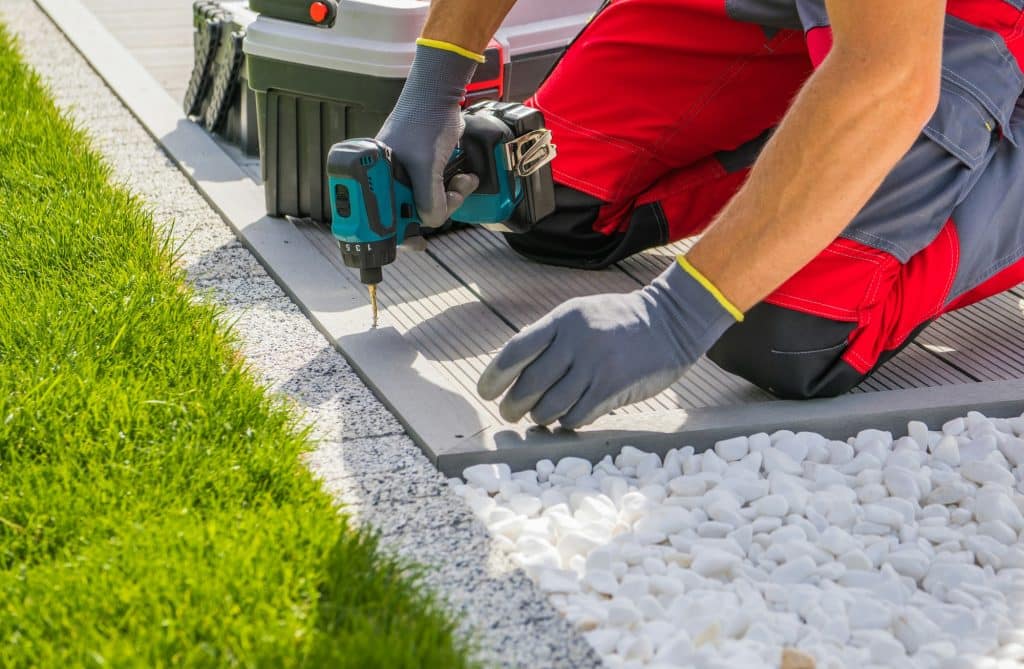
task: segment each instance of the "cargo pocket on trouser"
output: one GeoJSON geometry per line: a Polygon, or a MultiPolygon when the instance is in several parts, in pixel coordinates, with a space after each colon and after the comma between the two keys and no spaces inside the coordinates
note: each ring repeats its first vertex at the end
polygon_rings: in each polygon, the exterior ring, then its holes
{"type": "MultiPolygon", "coordinates": [[[[953,217],[959,240],[959,262],[953,286],[947,298],[946,310],[962,307],[1011,287],[1024,280],[1024,164],[1024,151],[1005,140],[997,146],[995,154],[985,167],[976,185],[954,212],[953,217]]],[[[1010,123],[1010,131],[1018,136],[1024,131],[1024,98],[1013,113],[1010,123]]]]}
{"type": "Polygon", "coordinates": [[[942,88],[937,110],[910,151],[897,165],[870,201],[841,236],[890,253],[904,263],[931,243],[980,178],[995,152],[999,139],[1017,144],[1009,120],[1024,85],[1024,78],[1004,42],[995,34],[952,17],[947,17],[944,42],[942,88]]]}
{"type": "MultiPolygon", "coordinates": [[[[1024,151],[1008,145],[1000,147],[978,184],[954,214],[960,245],[960,259],[953,287],[948,296],[944,311],[958,309],[996,294],[1024,282],[1024,151]]],[[[1021,127],[1024,128],[1024,106],[1021,110],[1021,127]]]]}

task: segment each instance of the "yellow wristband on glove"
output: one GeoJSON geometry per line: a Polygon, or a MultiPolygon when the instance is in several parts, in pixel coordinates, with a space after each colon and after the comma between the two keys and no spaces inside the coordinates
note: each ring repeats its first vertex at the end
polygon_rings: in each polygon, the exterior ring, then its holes
{"type": "Polygon", "coordinates": [[[416,45],[423,46],[448,51],[464,57],[479,63],[485,63],[485,58],[482,54],[478,54],[469,50],[449,42],[420,37],[416,41],[416,45]]]}
{"type": "Polygon", "coordinates": [[[744,320],[744,313],[734,306],[717,287],[691,264],[683,255],[677,256],[677,261],[682,268],[699,283],[721,304],[723,308],[739,322],[744,320]]]}

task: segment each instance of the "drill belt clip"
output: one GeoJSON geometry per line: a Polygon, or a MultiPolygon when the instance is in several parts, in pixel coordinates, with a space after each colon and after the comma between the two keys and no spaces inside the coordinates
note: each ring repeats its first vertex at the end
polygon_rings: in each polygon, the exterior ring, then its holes
{"type": "Polygon", "coordinates": [[[557,146],[551,142],[552,135],[550,130],[543,128],[533,130],[510,140],[505,144],[505,156],[506,168],[522,178],[530,176],[552,161],[557,156],[557,146]]]}

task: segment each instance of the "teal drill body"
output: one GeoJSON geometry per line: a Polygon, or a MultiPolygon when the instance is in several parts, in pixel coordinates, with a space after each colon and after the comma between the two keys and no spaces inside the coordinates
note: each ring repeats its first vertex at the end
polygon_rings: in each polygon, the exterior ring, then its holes
{"type": "MultiPolygon", "coordinates": [[[[549,142],[525,149],[535,153],[524,158],[516,142],[530,133],[545,133],[539,112],[514,103],[483,102],[464,111],[466,130],[446,169],[445,179],[461,172],[476,174],[481,184],[451,216],[452,220],[473,225],[502,225],[506,231],[523,232],[554,209],[549,163],[555,148],[549,142]]],[[[382,267],[395,260],[398,246],[411,236],[420,235],[420,224],[409,180],[399,162],[392,159],[391,149],[375,139],[349,139],[334,145],[328,154],[327,169],[332,208],[332,233],[338,242],[346,265],[358,269],[362,283],[375,284],[382,280],[382,267]]]]}

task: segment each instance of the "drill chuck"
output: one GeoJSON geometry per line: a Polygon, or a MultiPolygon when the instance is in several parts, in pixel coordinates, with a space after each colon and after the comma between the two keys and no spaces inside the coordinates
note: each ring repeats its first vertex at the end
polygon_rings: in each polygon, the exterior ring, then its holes
{"type": "Polygon", "coordinates": [[[394,236],[383,240],[368,242],[339,242],[343,262],[348,267],[358,269],[361,283],[369,285],[380,283],[382,279],[382,267],[394,261],[397,254],[397,244],[394,236]]]}
{"type": "Polygon", "coordinates": [[[383,278],[382,267],[378,266],[379,267],[371,267],[361,268],[359,271],[360,281],[365,285],[375,285],[380,283],[383,278]]]}

